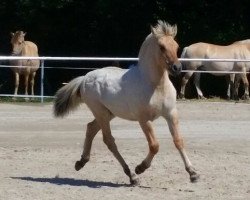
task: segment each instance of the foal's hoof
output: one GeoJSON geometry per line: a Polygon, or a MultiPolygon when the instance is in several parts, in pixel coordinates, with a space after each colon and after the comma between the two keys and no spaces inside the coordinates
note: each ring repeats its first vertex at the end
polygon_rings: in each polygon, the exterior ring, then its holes
{"type": "Polygon", "coordinates": [[[196,173],[195,173],[191,175],[190,176],[190,181],[193,183],[197,182],[200,177],[200,175],[196,173]]]}
{"type": "Polygon", "coordinates": [[[136,174],[132,174],[130,181],[130,183],[132,186],[136,186],[139,185],[140,181],[139,182],[139,178],[136,174]]]}
{"type": "Polygon", "coordinates": [[[75,170],[78,171],[82,168],[83,168],[84,164],[82,161],[76,161],[75,166],[75,170]]]}

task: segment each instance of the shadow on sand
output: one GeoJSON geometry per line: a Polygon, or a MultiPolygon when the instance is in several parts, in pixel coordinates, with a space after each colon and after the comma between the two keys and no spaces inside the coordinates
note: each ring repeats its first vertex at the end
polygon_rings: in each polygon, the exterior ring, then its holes
{"type": "Polygon", "coordinates": [[[111,188],[126,187],[131,187],[131,185],[129,184],[123,184],[107,182],[103,182],[86,180],[82,180],[70,178],[43,178],[25,177],[10,177],[13,179],[17,179],[27,181],[45,183],[49,183],[57,185],[61,185],[80,186],[86,186],[92,188],[111,187],[111,188]]]}

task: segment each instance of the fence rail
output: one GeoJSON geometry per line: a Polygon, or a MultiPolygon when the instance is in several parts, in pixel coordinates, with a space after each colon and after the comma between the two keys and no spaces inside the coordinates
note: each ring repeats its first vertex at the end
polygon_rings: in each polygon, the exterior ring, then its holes
{"type": "MultiPolygon", "coordinates": [[[[138,61],[138,58],[130,57],[132,58],[120,57],[53,57],[49,56],[35,57],[12,56],[11,56],[0,56],[0,61],[3,60],[41,60],[41,79],[40,88],[41,94],[39,95],[30,96],[24,95],[18,95],[14,97],[27,97],[40,98],[42,103],[46,97],[53,98],[53,96],[44,96],[44,69],[46,68],[67,69],[80,69],[87,70],[85,69],[91,70],[96,69],[98,68],[88,68],[84,67],[82,68],[76,67],[78,68],[70,67],[72,68],[66,67],[45,67],[44,63],[46,62],[44,61],[138,61]]],[[[219,58],[213,59],[208,59],[194,58],[190,59],[186,58],[179,58],[180,61],[183,62],[195,61],[200,62],[198,61],[207,62],[250,62],[250,59],[222,59],[224,58],[217,59],[219,58]]],[[[190,70],[182,70],[182,72],[206,73],[231,74],[235,74],[244,73],[246,72],[232,71],[212,71],[190,70]]],[[[11,97],[15,95],[5,94],[0,94],[0,96],[11,97]]],[[[2,67],[16,67],[14,66],[0,65],[0,69],[2,67]]]]}
{"type": "MultiPolygon", "coordinates": [[[[66,60],[71,61],[138,61],[138,58],[130,57],[131,58],[123,57],[55,57],[47,56],[37,57],[33,57],[7,56],[0,56],[0,60],[28,60],[26,59],[34,60],[43,60],[62,61],[66,60]]],[[[194,61],[214,62],[250,62],[250,59],[234,59],[216,58],[212,59],[196,58],[179,58],[179,60],[183,62],[194,61]]]]}

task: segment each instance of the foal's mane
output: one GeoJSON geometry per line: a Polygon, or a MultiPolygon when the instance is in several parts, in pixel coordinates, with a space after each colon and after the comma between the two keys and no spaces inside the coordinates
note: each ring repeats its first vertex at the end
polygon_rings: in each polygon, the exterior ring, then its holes
{"type": "Polygon", "coordinates": [[[166,22],[161,20],[158,20],[158,22],[156,26],[152,27],[151,28],[152,32],[155,36],[159,38],[165,36],[171,36],[175,38],[175,37],[177,33],[177,25],[173,25],[173,26],[166,22]]]}

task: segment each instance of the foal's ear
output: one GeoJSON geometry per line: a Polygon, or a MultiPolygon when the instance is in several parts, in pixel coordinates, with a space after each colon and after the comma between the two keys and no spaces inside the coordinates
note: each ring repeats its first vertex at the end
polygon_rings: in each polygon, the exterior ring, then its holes
{"type": "Polygon", "coordinates": [[[154,27],[152,26],[150,26],[151,30],[151,32],[154,36],[156,33],[156,31],[154,27]]]}
{"type": "Polygon", "coordinates": [[[14,35],[14,33],[12,32],[10,32],[10,36],[13,37],[14,35]]]}
{"type": "Polygon", "coordinates": [[[177,34],[177,27],[176,23],[173,27],[173,36],[174,38],[177,34]]]}

